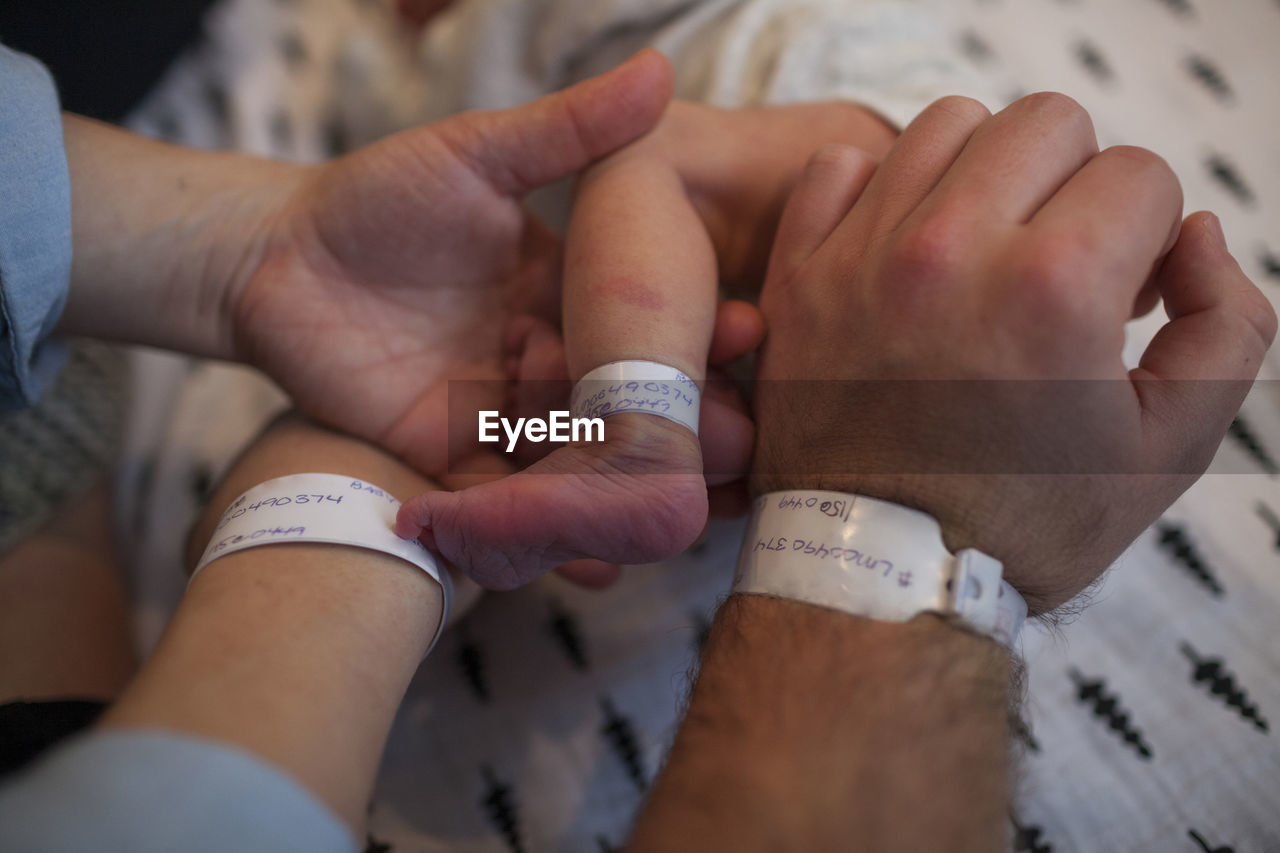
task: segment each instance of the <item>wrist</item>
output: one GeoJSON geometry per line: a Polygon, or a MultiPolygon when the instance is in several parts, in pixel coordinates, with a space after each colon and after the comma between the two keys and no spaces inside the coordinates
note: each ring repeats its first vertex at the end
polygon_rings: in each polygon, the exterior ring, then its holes
{"type": "Polygon", "coordinates": [[[793,490],[765,493],[754,500],[736,570],[733,591],[779,596],[882,621],[904,622],[924,612],[953,616],[975,631],[1012,647],[1025,616],[1026,606],[1017,592],[1003,580],[1001,562],[976,549],[948,550],[937,521],[927,513],[864,495],[826,490],[793,490]]]}
{"type": "MultiPolygon", "coordinates": [[[[234,743],[291,773],[356,828],[362,824],[381,749],[397,707],[440,622],[445,605],[442,587],[418,568],[391,554],[348,545],[292,543],[244,550],[217,559],[194,578],[155,655],[105,719],[104,725],[165,728],[234,743]]],[[[373,445],[314,426],[300,416],[290,415],[277,420],[240,458],[216,491],[191,540],[190,559],[203,550],[224,508],[237,495],[259,482],[319,467],[378,484],[401,499],[432,485],[373,445]]]]}
{"type": "Polygon", "coordinates": [[[687,717],[635,835],[634,850],[661,849],[675,824],[680,838],[716,840],[716,849],[841,849],[851,837],[876,850],[995,849],[1002,837],[1007,800],[1006,747],[1009,657],[998,645],[926,614],[905,623],[878,622],[794,601],[756,595],[733,595],[720,610],[709,637],[687,717]]]}
{"type": "Polygon", "coordinates": [[[772,473],[752,474],[752,494],[803,489],[836,491],[886,501],[927,514],[937,521],[945,547],[952,552],[973,548],[1001,562],[1004,580],[1025,600],[1028,616],[1038,616],[1061,605],[1080,591],[1094,575],[1081,582],[1083,567],[1041,528],[1026,522],[1027,508],[1021,496],[1025,491],[1008,475],[931,474],[786,474],[772,473]]]}
{"type": "Polygon", "coordinates": [[[323,800],[359,832],[386,735],[400,701],[430,641],[444,605],[440,587],[415,568],[389,555],[336,545],[295,545],[247,551],[222,559],[195,578],[155,654],[104,718],[103,726],[164,729],[233,744],[286,771],[323,800]]]}
{"type": "MultiPolygon", "coordinates": [[[[791,697],[782,701],[783,719],[802,730],[811,718],[825,727],[837,727],[848,696],[883,690],[925,690],[927,685],[954,685],[980,700],[1003,707],[1008,690],[1011,657],[1007,649],[943,616],[924,613],[906,622],[880,621],[769,595],[732,594],[718,612],[705,651],[699,687],[722,697],[733,695],[734,701],[723,702],[723,713],[735,718],[735,727],[708,726],[722,734],[739,730],[767,739],[772,725],[756,711],[771,704],[769,697],[791,697]],[[810,699],[832,712],[830,719],[808,717],[810,699]],[[794,709],[794,720],[785,714],[794,709]]],[[[927,713],[946,716],[946,710],[931,702],[927,713]]],[[[893,701],[874,702],[892,714],[893,701]]],[[[694,729],[708,721],[691,718],[694,729]]]]}
{"type": "Polygon", "coordinates": [[[70,293],[58,332],[135,343],[217,358],[234,357],[232,310],[239,286],[263,260],[288,202],[310,167],[222,152],[199,152],[150,140],[70,114],[64,120],[67,156],[71,175],[74,254],[70,293]]]}
{"type": "Polygon", "coordinates": [[[238,308],[240,297],[249,281],[289,242],[291,201],[314,167],[226,154],[229,159],[213,170],[223,175],[216,186],[207,186],[207,192],[194,194],[187,203],[194,232],[189,262],[200,271],[198,277],[184,282],[182,271],[167,283],[176,320],[184,328],[173,349],[191,351],[191,346],[183,346],[181,340],[201,341],[202,350],[196,354],[232,361],[244,361],[238,308]],[[193,293],[182,292],[193,287],[193,293]]]}

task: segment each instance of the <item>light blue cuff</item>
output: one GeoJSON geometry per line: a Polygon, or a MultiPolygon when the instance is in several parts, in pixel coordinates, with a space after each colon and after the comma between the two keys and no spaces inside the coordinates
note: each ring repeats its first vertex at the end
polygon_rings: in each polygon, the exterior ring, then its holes
{"type": "Polygon", "coordinates": [[[70,185],[57,93],[49,73],[36,60],[0,46],[0,412],[31,405],[62,365],[65,355],[59,343],[46,341],[61,314],[69,286],[72,258],[70,185]]]}
{"type": "Polygon", "coordinates": [[[0,850],[33,853],[273,853],[354,853],[358,848],[347,827],[317,799],[281,771],[237,749],[213,741],[153,731],[121,731],[90,733],[67,743],[0,787],[0,850]]]}

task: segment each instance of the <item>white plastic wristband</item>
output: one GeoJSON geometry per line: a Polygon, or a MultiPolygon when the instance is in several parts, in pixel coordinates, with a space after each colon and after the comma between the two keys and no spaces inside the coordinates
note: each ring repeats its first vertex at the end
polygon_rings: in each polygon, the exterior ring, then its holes
{"type": "Polygon", "coordinates": [[[692,379],[676,368],[656,362],[637,360],[611,362],[590,371],[576,384],[571,397],[570,412],[573,417],[603,418],[626,412],[640,412],[659,416],[683,425],[697,435],[700,409],[700,390],[692,379]]]}
{"type": "Polygon", "coordinates": [[[210,541],[198,563],[192,577],[215,559],[249,548],[284,543],[328,543],[354,546],[394,555],[419,568],[442,587],[444,605],[440,623],[431,643],[432,648],[443,630],[452,599],[452,586],[448,573],[419,541],[402,539],[394,533],[394,522],[400,502],[382,489],[353,477],[322,473],[305,473],[268,480],[246,491],[225,510],[210,541]]]}
{"type": "Polygon", "coordinates": [[[733,588],[735,592],[768,594],[824,606],[877,620],[906,621],[921,612],[954,614],[973,629],[1011,647],[1026,616],[1026,602],[1002,577],[1002,563],[978,551],[966,548],[953,555],[946,550],[937,520],[922,512],[873,498],[837,492],[801,490],[764,494],[755,501],[741,550],[733,588]]]}

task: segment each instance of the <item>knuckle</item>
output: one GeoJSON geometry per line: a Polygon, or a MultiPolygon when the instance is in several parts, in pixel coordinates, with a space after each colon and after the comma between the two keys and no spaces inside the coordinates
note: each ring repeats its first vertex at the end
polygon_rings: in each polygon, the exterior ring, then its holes
{"type": "Polygon", "coordinates": [[[904,228],[900,234],[888,247],[888,265],[892,274],[903,281],[925,284],[942,281],[956,267],[968,241],[967,235],[956,217],[936,213],[922,217],[920,221],[904,228]]]}
{"type": "Polygon", "coordinates": [[[981,102],[967,96],[955,95],[949,95],[936,100],[926,108],[925,113],[933,113],[940,112],[948,115],[965,123],[978,124],[991,116],[990,112],[981,102]]]}
{"type": "Polygon", "coordinates": [[[1014,103],[1020,110],[1045,116],[1054,120],[1068,122],[1091,121],[1087,112],[1076,100],[1065,94],[1054,91],[1043,91],[1026,95],[1014,103]]]}
{"type": "Polygon", "coordinates": [[[1057,128],[1057,132],[1091,140],[1096,138],[1092,120],[1088,112],[1073,98],[1059,92],[1047,91],[1026,95],[1009,108],[1014,112],[1024,114],[1032,119],[1057,128]]]}
{"type": "Polygon", "coordinates": [[[1099,155],[1124,162],[1128,169],[1148,174],[1152,179],[1166,182],[1177,185],[1179,180],[1172,168],[1164,158],[1148,149],[1129,145],[1116,145],[1108,148],[1099,155]]]}
{"type": "Polygon", "coordinates": [[[806,164],[806,177],[816,180],[824,181],[843,176],[851,176],[874,166],[874,161],[867,153],[851,145],[840,143],[827,143],[815,150],[806,164]]]}
{"type": "Polygon", "coordinates": [[[1122,163],[1125,169],[1131,173],[1140,177],[1145,188],[1156,193],[1160,198],[1166,198],[1180,210],[1183,199],[1181,183],[1174,170],[1163,157],[1147,149],[1135,146],[1119,145],[1108,148],[1099,155],[1122,163]]]}
{"type": "Polygon", "coordinates": [[[888,120],[853,102],[839,100],[821,102],[816,108],[821,111],[814,115],[813,131],[833,140],[856,140],[859,148],[878,157],[884,156],[896,140],[899,132],[888,120]]]}
{"type": "Polygon", "coordinates": [[[1053,316],[1056,323],[1078,328],[1095,326],[1095,305],[1089,294],[1092,290],[1083,280],[1097,251],[1096,238],[1087,231],[1059,229],[1052,234],[1035,241],[1014,264],[1015,285],[1025,306],[1036,316],[1053,316]]]}
{"type": "Polygon", "coordinates": [[[1258,288],[1250,284],[1239,297],[1240,305],[1239,316],[1243,327],[1241,332],[1256,335],[1260,342],[1262,351],[1269,349],[1277,333],[1277,318],[1275,310],[1268,299],[1258,288]]]}

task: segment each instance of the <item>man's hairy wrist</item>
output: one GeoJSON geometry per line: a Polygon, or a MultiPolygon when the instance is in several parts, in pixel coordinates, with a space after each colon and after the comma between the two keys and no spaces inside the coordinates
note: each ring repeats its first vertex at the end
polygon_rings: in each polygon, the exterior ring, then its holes
{"type": "Polygon", "coordinates": [[[686,725],[691,733],[701,730],[711,739],[723,733],[771,744],[784,731],[821,751],[830,737],[843,730],[851,706],[888,724],[911,708],[921,728],[950,725],[955,721],[936,699],[944,688],[951,702],[1004,708],[1009,688],[1009,655],[998,643],[927,613],[905,623],[881,622],[799,602],[759,595],[734,595],[722,606],[710,635],[686,725]],[[699,703],[699,693],[715,700],[699,703]]]}
{"type": "MultiPolygon", "coordinates": [[[[830,667],[837,682],[852,670],[887,670],[903,665],[904,671],[924,677],[940,671],[1003,686],[1007,652],[995,642],[963,626],[958,620],[933,614],[923,614],[905,623],[873,620],[814,605],[763,595],[732,595],[721,608],[708,641],[707,655],[767,652],[767,657],[792,658],[794,663],[809,662],[814,674],[830,667]],[[875,647],[879,653],[869,660],[865,654],[853,655],[875,647]]],[[[795,670],[790,665],[777,673],[782,677],[795,670]]]]}
{"type": "Polygon", "coordinates": [[[879,622],[804,603],[761,595],[734,595],[724,604],[714,623],[686,718],[648,813],[637,829],[638,850],[658,841],[657,827],[679,825],[683,838],[717,837],[716,849],[771,849],[771,843],[793,849],[838,849],[857,836],[871,850],[925,849],[944,836],[983,841],[954,849],[988,849],[1002,827],[1007,798],[1007,748],[1008,654],[993,641],[954,627],[935,615],[921,615],[907,623],[879,622]],[[915,804],[962,785],[982,808],[959,804],[918,811],[915,804]],[[730,840],[722,837],[726,825],[734,827],[730,840]]]}

